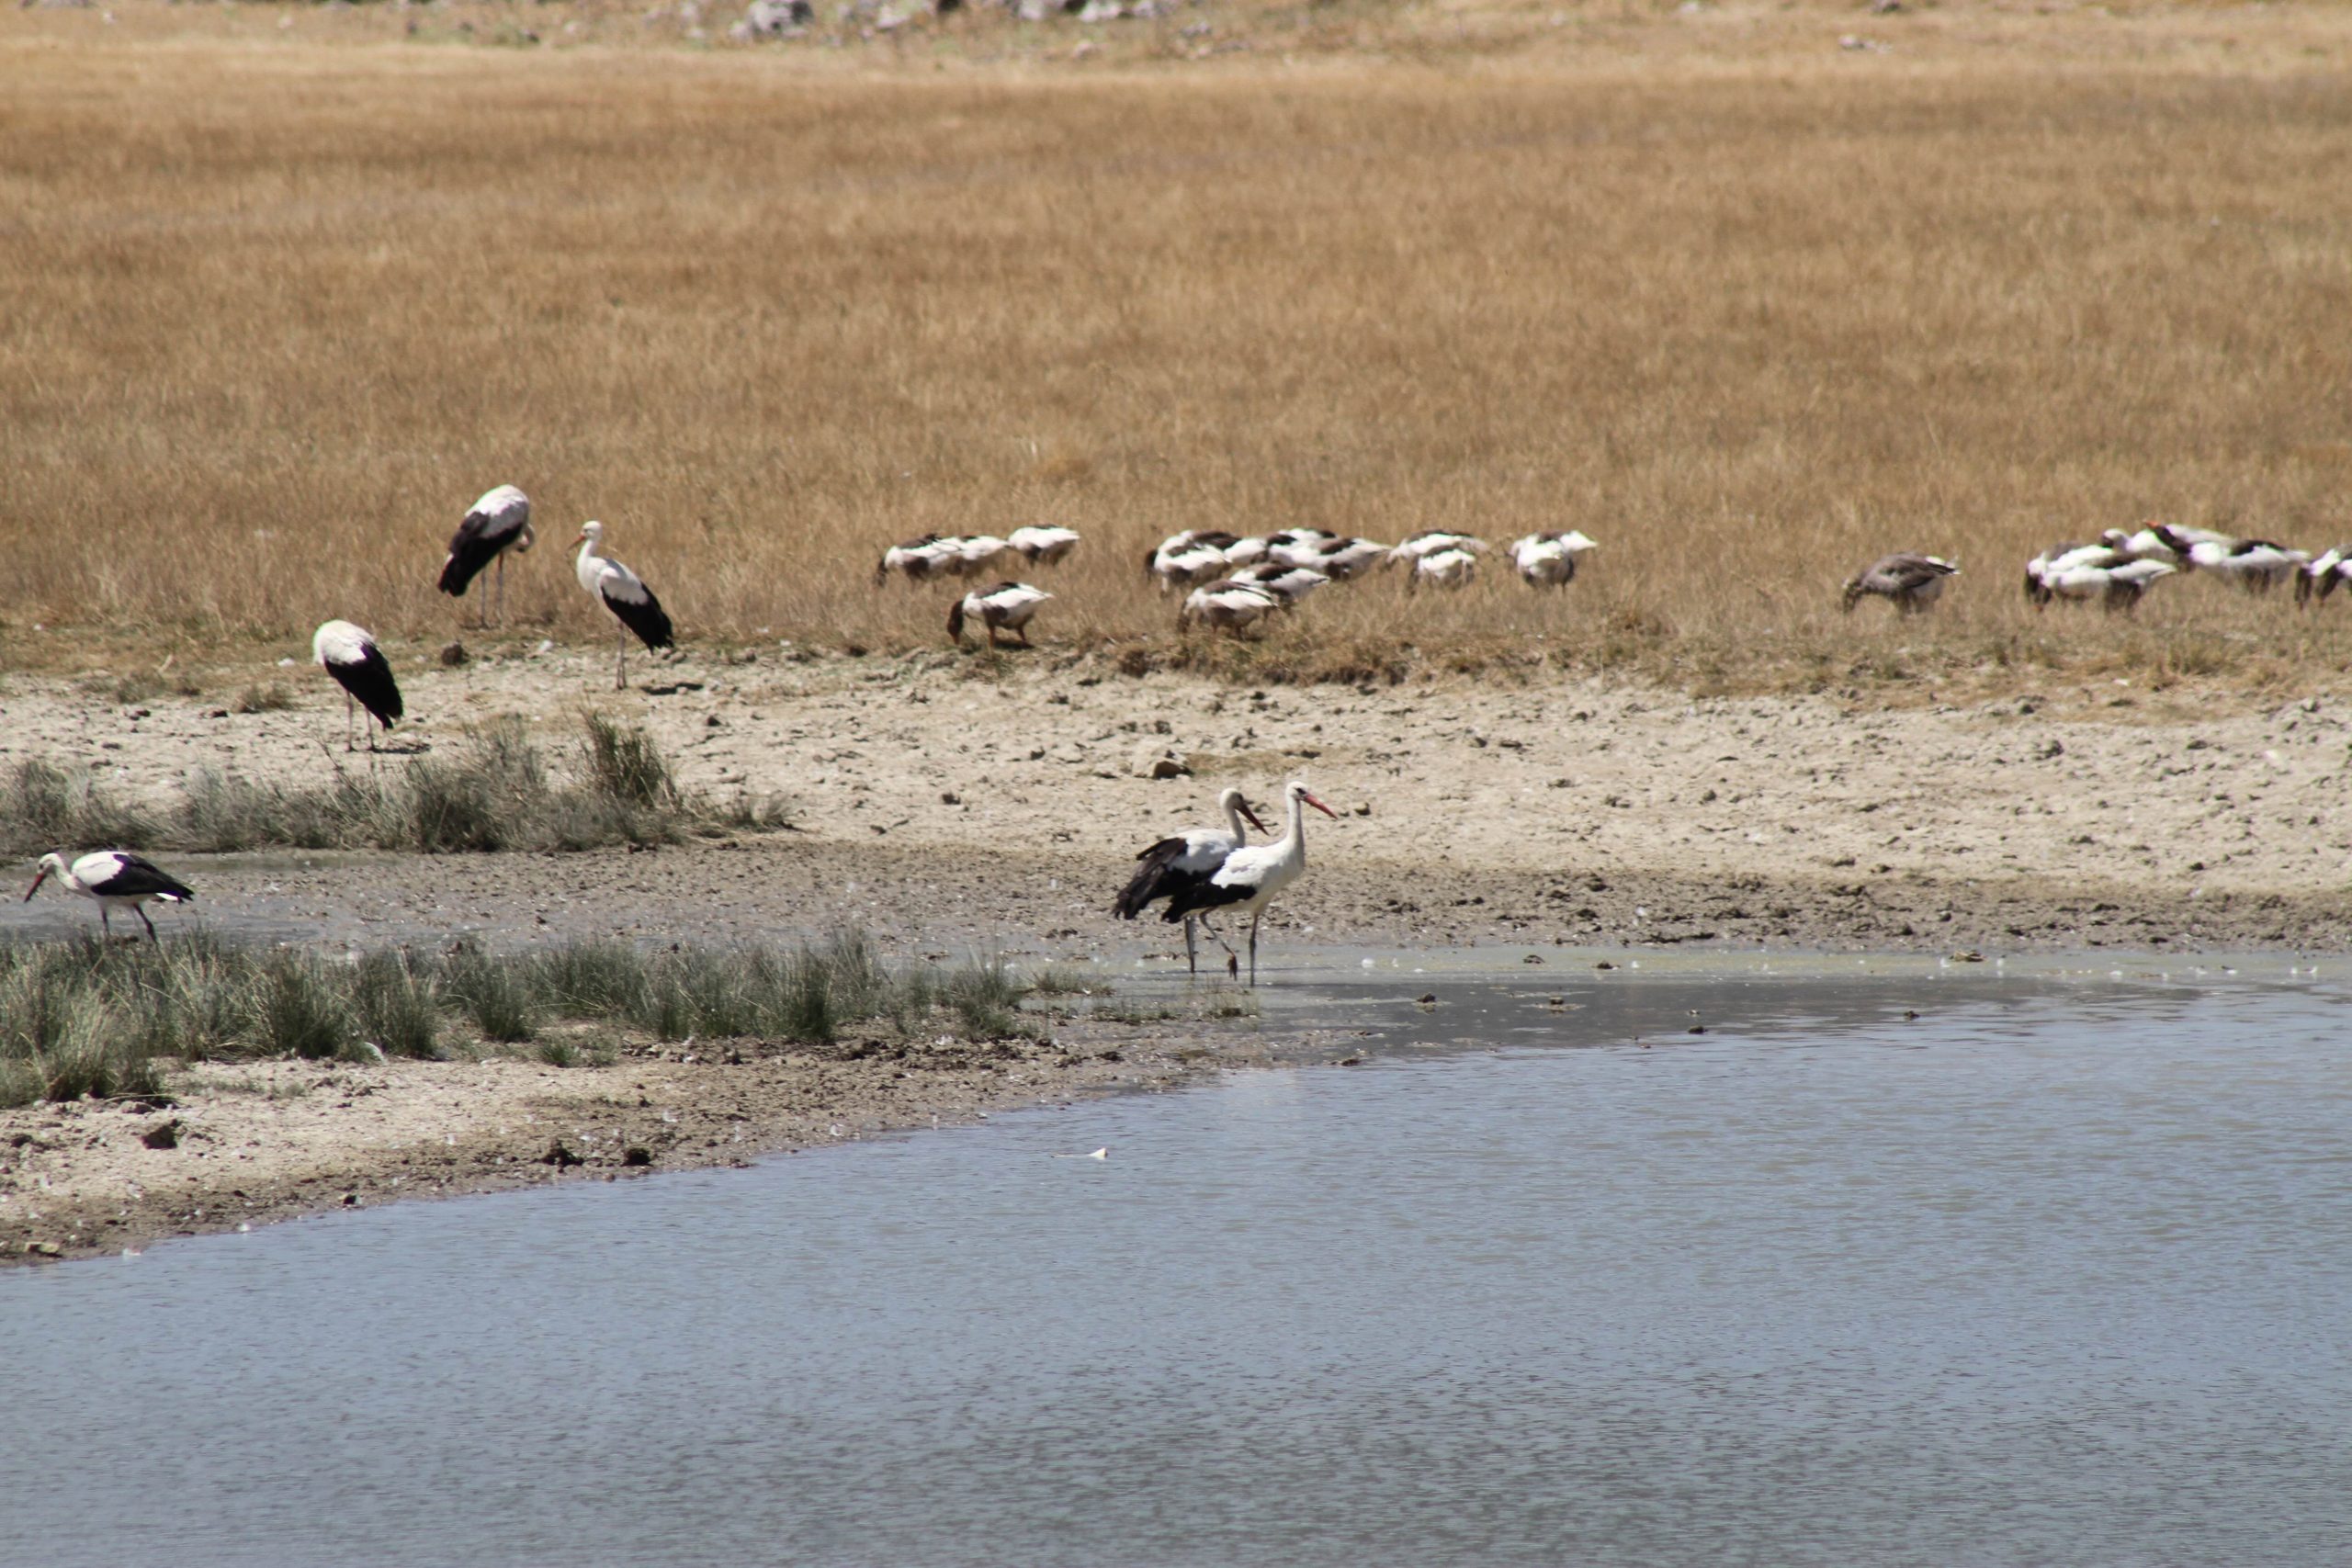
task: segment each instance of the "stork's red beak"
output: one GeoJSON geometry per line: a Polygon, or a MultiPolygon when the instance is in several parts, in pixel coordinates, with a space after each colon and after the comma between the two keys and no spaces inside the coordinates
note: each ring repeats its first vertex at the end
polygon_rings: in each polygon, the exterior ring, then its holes
{"type": "Polygon", "coordinates": [[[24,897],[24,901],[29,901],[46,879],[49,874],[48,868],[44,867],[39,872],[34,882],[24,897]]]}
{"type": "Polygon", "coordinates": [[[1256,829],[1261,833],[1265,833],[1269,831],[1246,801],[1237,802],[1237,808],[1241,816],[1256,829]]]}
{"type": "Polygon", "coordinates": [[[1302,798],[1306,803],[1313,806],[1326,815],[1338,820],[1338,814],[1310,792],[1302,791],[1302,798]]]}

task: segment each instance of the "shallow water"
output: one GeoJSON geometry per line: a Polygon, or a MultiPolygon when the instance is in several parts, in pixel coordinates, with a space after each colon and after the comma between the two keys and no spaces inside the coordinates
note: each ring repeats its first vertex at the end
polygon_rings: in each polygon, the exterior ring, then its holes
{"type": "Polygon", "coordinates": [[[1784,975],[1373,972],[1277,1001],[1283,1018],[1360,1031],[1361,1067],[1250,1072],[1183,1094],[1130,1097],[720,1170],[347,1214],[0,1278],[0,1329],[15,1353],[0,1480],[10,1515],[0,1559],[62,1564],[970,1563],[2336,1564],[2352,1560],[2352,1062],[2343,987],[2302,979],[1957,975],[1917,964],[1848,979],[1827,962],[1784,975]]]}

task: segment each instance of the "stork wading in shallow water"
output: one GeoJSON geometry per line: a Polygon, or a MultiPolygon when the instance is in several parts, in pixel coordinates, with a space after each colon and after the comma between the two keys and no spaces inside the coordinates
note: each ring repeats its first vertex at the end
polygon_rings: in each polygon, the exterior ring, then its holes
{"type": "Polygon", "coordinates": [[[581,546],[576,566],[579,581],[614,615],[620,626],[616,690],[626,690],[626,651],[629,635],[633,633],[650,651],[674,647],[673,625],[652,592],[627,565],[600,555],[604,525],[595,520],[584,523],[575,542],[581,546]]]}
{"type": "MultiPolygon", "coordinates": [[[[526,553],[536,539],[530,525],[530,502],[524,492],[513,485],[503,485],[484,493],[470,508],[451,539],[437,586],[441,592],[461,598],[476,577],[494,560],[497,565],[496,595],[498,623],[503,622],[503,567],[507,552],[526,553]]],[[[486,627],[492,623],[487,603],[480,624],[486,627]]]]}
{"type": "Polygon", "coordinates": [[[1876,595],[1889,599],[1901,615],[1923,613],[1940,596],[1948,578],[1959,575],[1959,568],[1941,558],[1913,552],[1897,552],[1880,558],[1847,582],[1841,592],[1841,609],[1849,614],[1863,597],[1876,595]]]}
{"type": "Polygon", "coordinates": [[[989,647],[998,647],[1000,629],[1012,630],[1023,648],[1031,646],[1025,631],[1026,624],[1043,603],[1052,599],[1055,595],[1028,584],[1008,581],[987,590],[967,593],[951,607],[946,624],[951,639],[960,645],[966,620],[978,620],[986,628],[989,647]]]}
{"type": "MultiPolygon", "coordinates": [[[[1139,868],[1114,903],[1114,913],[1119,919],[1134,920],[1153,902],[1181,897],[1214,874],[1246,840],[1244,820],[1262,833],[1266,830],[1238,788],[1227,787],[1217,799],[1226,818],[1226,827],[1193,829],[1159,840],[1138,853],[1139,868]]],[[[1189,970],[1197,974],[1196,929],[1200,917],[1188,913],[1182,918],[1189,970]]]]}
{"type": "Polygon", "coordinates": [[[149,901],[185,902],[196,897],[191,889],[142,857],[125,851],[99,851],[80,856],[69,865],[59,852],[43,855],[37,876],[24,898],[28,902],[46,880],[54,876],[66,889],[96,901],[100,905],[103,932],[110,939],[110,910],[124,906],[138,914],[152,940],[160,941],[141,905],[149,901]]]}
{"type": "Polygon", "coordinates": [[[1265,907],[1306,871],[1303,809],[1308,804],[1336,819],[1338,816],[1298,780],[1285,786],[1288,816],[1284,835],[1270,843],[1235,849],[1214,874],[1171,897],[1161,919],[1171,923],[1198,913],[1227,908],[1250,913],[1250,985],[1254,987],[1259,927],[1265,907]]]}
{"type": "Polygon", "coordinates": [[[346,751],[356,750],[351,732],[352,707],[355,702],[368,713],[369,750],[378,750],[373,726],[380,724],[388,732],[405,711],[390,665],[366,629],[345,620],[330,620],[318,627],[313,639],[314,659],[344,690],[346,699],[346,751]]]}

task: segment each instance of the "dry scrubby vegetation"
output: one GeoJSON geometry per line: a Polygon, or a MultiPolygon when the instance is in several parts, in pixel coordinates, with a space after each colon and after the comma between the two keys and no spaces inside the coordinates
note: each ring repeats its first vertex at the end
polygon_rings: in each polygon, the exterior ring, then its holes
{"type": "Polygon", "coordinates": [[[436,852],[582,850],[610,845],[681,842],[693,834],[780,827],[781,806],[742,795],[722,805],[680,788],[668,763],[643,730],[590,714],[569,772],[559,773],[516,718],[478,728],[454,758],[380,759],[374,768],[348,765],[330,750],[335,777],[325,786],[263,783],[208,769],[186,783],[176,801],[160,810],[119,795],[99,782],[32,758],[0,777],[0,852],[26,853],[100,847],[224,853],[267,846],[436,852]]]}
{"type": "Polygon", "coordinates": [[[519,1046],[556,1066],[610,1058],[624,1031],[660,1041],[741,1037],[821,1043],[861,1030],[870,1044],[945,1025],[968,1040],[1001,1039],[1018,1032],[1024,981],[1000,961],[975,961],[953,971],[885,965],[860,933],[793,948],[640,950],[618,942],[586,942],[510,957],[462,945],[447,952],[385,949],[342,962],[306,951],[238,946],[200,932],[157,945],[75,941],[0,946],[0,1107],[47,1100],[158,1094],[161,1061],[279,1057],[366,1061],[393,1056],[425,1059],[519,1046]]]}
{"type": "Polygon", "coordinates": [[[1450,55],[1434,13],[1345,7],[1206,14],[1322,55],[1316,70],[1138,68],[1103,76],[821,67],[815,56],[184,46],[164,53],[91,39],[9,56],[0,256],[0,543],[13,575],[6,658],[68,664],[131,626],[199,661],[278,649],[331,614],[397,638],[438,637],[459,611],[430,590],[446,535],[476,492],[507,479],[531,491],[548,544],[509,576],[519,629],[586,643],[610,635],[557,557],[571,523],[595,515],[693,637],[888,649],[938,640],[946,590],[866,587],[879,546],[910,535],[1061,520],[1089,535],[1036,635],[1147,665],[1190,660],[1247,679],[1359,677],[1494,661],[1633,669],[1704,686],[2078,667],[2263,679],[2346,666],[2344,618],[2166,582],[2136,623],[2027,610],[2014,579],[2035,548],[2152,515],[2327,545],[2352,532],[2343,343],[2352,311],[2352,107],[2342,13],[2328,6],[2039,18],[1951,6],[1877,22],[1894,54],[1838,51],[1854,11],[1563,7],[1564,28],[1519,11],[1503,56],[1473,9],[1450,55]],[[1136,566],[1151,540],[1188,525],[1260,530],[1295,523],[1369,534],[1579,526],[1604,543],[1585,578],[1557,598],[1504,582],[1405,600],[1392,580],[1326,592],[1260,649],[1182,649],[1136,566]],[[1898,546],[1956,556],[1967,572],[1933,620],[1895,631],[1835,608],[1844,574],[1898,546]]]}

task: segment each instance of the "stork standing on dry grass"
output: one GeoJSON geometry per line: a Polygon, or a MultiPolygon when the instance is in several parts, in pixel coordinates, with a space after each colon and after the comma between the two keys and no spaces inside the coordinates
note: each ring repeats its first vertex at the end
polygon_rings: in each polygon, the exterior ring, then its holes
{"type": "Polygon", "coordinates": [[[1520,575],[1532,586],[1563,587],[1575,579],[1578,556],[1598,548],[1597,543],[1578,530],[1533,532],[1511,543],[1510,553],[1520,575]]]}
{"type": "MultiPolygon", "coordinates": [[[[1247,843],[1244,821],[1262,833],[1266,830],[1239,789],[1227,786],[1217,798],[1226,820],[1225,828],[1196,828],[1159,840],[1136,854],[1141,865],[1114,905],[1119,919],[1133,920],[1153,903],[1187,896],[1221,868],[1229,856],[1247,843]]],[[[1194,913],[1182,917],[1189,970],[1197,974],[1196,927],[1201,918],[1194,913]]]]}
{"type": "Polygon", "coordinates": [[[1081,541],[1080,534],[1069,528],[1055,525],[1029,525],[1014,529],[1005,537],[1008,547],[1035,566],[1057,566],[1071,554],[1081,541]]]}
{"type": "Polygon", "coordinates": [[[368,713],[369,750],[377,750],[374,727],[379,723],[388,732],[405,711],[392,670],[369,633],[351,622],[336,619],[322,624],[313,636],[314,660],[342,687],[346,698],[346,751],[356,750],[350,728],[354,701],[368,713]]]}
{"type": "Polygon", "coordinates": [[[1900,552],[1884,556],[1844,584],[1840,607],[1849,614],[1864,596],[1883,596],[1894,603],[1899,615],[1923,614],[1940,597],[1948,579],[1960,574],[1958,567],[1941,558],[1915,552],[1900,552]]]}
{"type": "Polygon", "coordinates": [[[580,583],[614,615],[619,625],[616,690],[626,690],[626,651],[629,635],[633,633],[650,652],[674,647],[673,626],[650,590],[626,564],[601,556],[604,525],[599,521],[584,522],[575,543],[581,547],[575,568],[580,583]]]}
{"type": "Polygon", "coordinates": [[[946,625],[951,640],[960,644],[967,619],[978,619],[986,628],[989,647],[1000,647],[1000,630],[1012,630],[1023,647],[1031,646],[1024,627],[1041,604],[1054,597],[1052,593],[1025,583],[1007,581],[989,590],[970,592],[951,607],[946,625]]]}
{"type": "MultiPolygon", "coordinates": [[[[494,560],[497,566],[496,596],[498,622],[503,622],[503,568],[507,552],[526,553],[536,539],[530,525],[530,503],[524,491],[512,485],[502,485],[484,493],[469,511],[451,539],[438,583],[440,592],[462,598],[472,580],[494,560]]],[[[489,606],[485,604],[481,626],[491,625],[489,606]]]]}
{"type": "Polygon", "coordinates": [[[1190,593],[1179,613],[1178,629],[1181,636],[1196,619],[1214,630],[1239,632],[1283,606],[1284,601],[1270,588],[1227,578],[1200,586],[1190,593]]]}
{"type": "Polygon", "coordinates": [[[43,855],[36,879],[24,897],[28,902],[46,880],[54,876],[65,889],[98,902],[101,911],[103,933],[110,939],[110,913],[114,908],[128,908],[140,917],[152,941],[160,941],[142,907],[148,901],[184,902],[196,897],[191,889],[137,853],[116,850],[85,853],[68,864],[60,852],[43,855]]]}

